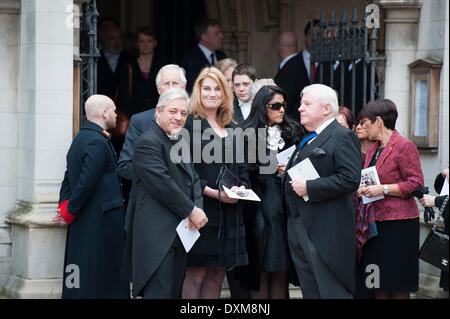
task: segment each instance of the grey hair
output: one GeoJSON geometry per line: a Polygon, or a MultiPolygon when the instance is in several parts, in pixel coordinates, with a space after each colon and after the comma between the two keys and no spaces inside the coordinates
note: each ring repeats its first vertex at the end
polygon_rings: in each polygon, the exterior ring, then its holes
{"type": "Polygon", "coordinates": [[[156,86],[159,87],[160,85],[161,79],[161,75],[163,71],[170,69],[175,69],[179,71],[180,73],[180,77],[181,85],[185,86],[187,82],[185,74],[186,74],[185,69],[179,66],[180,65],[173,64],[169,64],[162,67],[157,74],[156,79],[156,86]]]}
{"type": "Polygon", "coordinates": [[[339,109],[338,98],[337,93],[335,90],[328,86],[321,84],[313,84],[308,86],[304,87],[301,93],[301,97],[306,92],[311,90],[315,90],[316,94],[316,98],[319,102],[321,105],[325,105],[330,104],[332,113],[337,116],[339,109]]]}
{"type": "Polygon", "coordinates": [[[272,78],[269,78],[265,79],[260,79],[251,84],[249,88],[249,95],[251,98],[252,101],[256,95],[261,88],[266,85],[276,85],[276,84],[272,78]]]}
{"type": "Polygon", "coordinates": [[[177,99],[182,99],[186,101],[188,108],[188,112],[190,112],[190,99],[187,93],[184,89],[178,88],[170,88],[160,95],[158,102],[156,106],[160,108],[161,111],[163,111],[165,106],[166,106],[169,101],[177,99]]]}

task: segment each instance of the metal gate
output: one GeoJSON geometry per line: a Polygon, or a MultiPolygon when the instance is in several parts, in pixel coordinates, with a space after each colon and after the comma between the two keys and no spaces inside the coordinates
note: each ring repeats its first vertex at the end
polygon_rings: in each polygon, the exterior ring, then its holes
{"type": "MultiPolygon", "coordinates": [[[[324,9],[322,9],[320,21],[310,20],[311,40],[311,63],[318,63],[315,82],[326,84],[334,88],[338,93],[340,105],[348,107],[356,115],[367,102],[382,98],[384,94],[384,72],[377,72],[384,69],[385,57],[377,57],[376,46],[377,38],[377,31],[379,27],[379,13],[377,5],[368,5],[363,18],[358,18],[357,7],[353,7],[352,19],[347,22],[345,6],[342,8],[340,21],[335,21],[335,9],[331,9],[331,19],[326,23],[324,9]]],[[[313,68],[311,67],[311,78],[313,78],[313,68]]]]}
{"type": "Polygon", "coordinates": [[[85,118],[84,105],[89,96],[97,93],[97,59],[101,56],[97,46],[97,18],[99,15],[96,5],[96,0],[92,0],[83,4],[81,9],[80,32],[80,59],[81,57],[80,73],[80,127],[84,124],[85,118]]]}

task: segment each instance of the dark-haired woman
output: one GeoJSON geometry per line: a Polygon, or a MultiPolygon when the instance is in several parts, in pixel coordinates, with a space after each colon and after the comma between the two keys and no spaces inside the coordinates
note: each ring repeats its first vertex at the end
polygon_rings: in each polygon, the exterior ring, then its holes
{"type": "Polygon", "coordinates": [[[135,114],[155,107],[159,97],[155,82],[157,73],[162,65],[155,53],[155,49],[157,45],[157,40],[155,34],[147,27],[142,27],[137,31],[136,38],[136,46],[138,50],[138,57],[130,62],[129,64],[125,64],[120,73],[119,92],[117,103],[118,108],[129,117],[135,114]]]}
{"type": "Polygon", "coordinates": [[[410,297],[410,292],[418,291],[419,245],[419,211],[411,192],[424,185],[424,181],[418,151],[414,143],[399,134],[395,129],[398,113],[395,105],[392,101],[385,99],[368,103],[361,111],[362,126],[367,132],[369,140],[375,141],[367,151],[364,168],[375,166],[380,180],[380,185],[367,186],[362,184],[358,190],[358,196],[364,195],[370,198],[375,196],[384,195],[383,199],[367,204],[373,207],[378,235],[368,240],[362,247],[360,271],[364,272],[368,265],[376,265],[379,272],[379,287],[372,287],[376,298],[406,299],[410,297]]]}
{"type": "Polygon", "coordinates": [[[355,119],[353,114],[351,110],[348,108],[344,106],[339,106],[338,114],[336,115],[336,119],[339,124],[351,130],[354,130],[355,124],[355,119]]]}
{"type": "MultiPolygon", "coordinates": [[[[259,277],[253,290],[252,298],[288,298],[288,279],[289,257],[287,241],[285,237],[283,217],[284,217],[280,180],[278,172],[267,173],[259,169],[270,164],[261,162],[260,156],[256,156],[256,163],[248,162],[249,175],[252,188],[261,198],[261,202],[256,208],[254,223],[251,227],[255,244],[256,256],[253,261],[253,268],[258,270],[259,277]]],[[[287,118],[285,113],[286,105],[286,96],[283,90],[276,86],[263,86],[256,95],[253,101],[251,111],[243,126],[244,130],[251,128],[255,130],[257,138],[256,143],[247,142],[247,153],[252,151],[256,154],[270,154],[270,152],[280,152],[299,142],[303,135],[300,125],[287,118]],[[261,129],[265,131],[266,141],[258,141],[258,133],[261,129]],[[264,147],[264,152],[259,151],[258,147],[264,147]],[[252,149],[252,144],[256,145],[256,149],[252,149]]]]}

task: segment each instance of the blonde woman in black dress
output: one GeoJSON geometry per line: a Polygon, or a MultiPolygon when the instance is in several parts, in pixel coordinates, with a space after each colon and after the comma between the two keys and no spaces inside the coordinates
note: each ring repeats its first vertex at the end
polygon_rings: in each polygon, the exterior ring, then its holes
{"type": "Polygon", "coordinates": [[[247,168],[246,163],[237,163],[236,156],[236,138],[232,130],[237,127],[233,122],[233,95],[223,74],[216,67],[207,67],[201,71],[194,85],[191,97],[191,114],[187,119],[185,128],[190,132],[190,141],[195,169],[200,178],[203,191],[204,209],[209,221],[207,226],[200,230],[201,236],[188,254],[187,268],[182,293],[182,298],[219,298],[224,277],[225,271],[248,263],[248,259],[245,241],[245,230],[241,203],[235,199],[231,199],[217,186],[217,178],[224,165],[240,179],[240,188],[249,188],[247,168]],[[226,155],[231,149],[233,156],[231,161],[226,155]],[[212,162],[207,157],[215,158],[212,162]],[[202,139],[197,137],[205,135],[202,139]]]}

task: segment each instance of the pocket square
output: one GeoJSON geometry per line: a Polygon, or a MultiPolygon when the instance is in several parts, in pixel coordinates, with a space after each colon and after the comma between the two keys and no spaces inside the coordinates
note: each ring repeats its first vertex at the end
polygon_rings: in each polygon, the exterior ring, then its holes
{"type": "Polygon", "coordinates": [[[325,151],[322,149],[318,147],[317,147],[313,149],[311,154],[312,156],[312,157],[316,158],[325,157],[327,155],[326,151],[325,151]]]}

